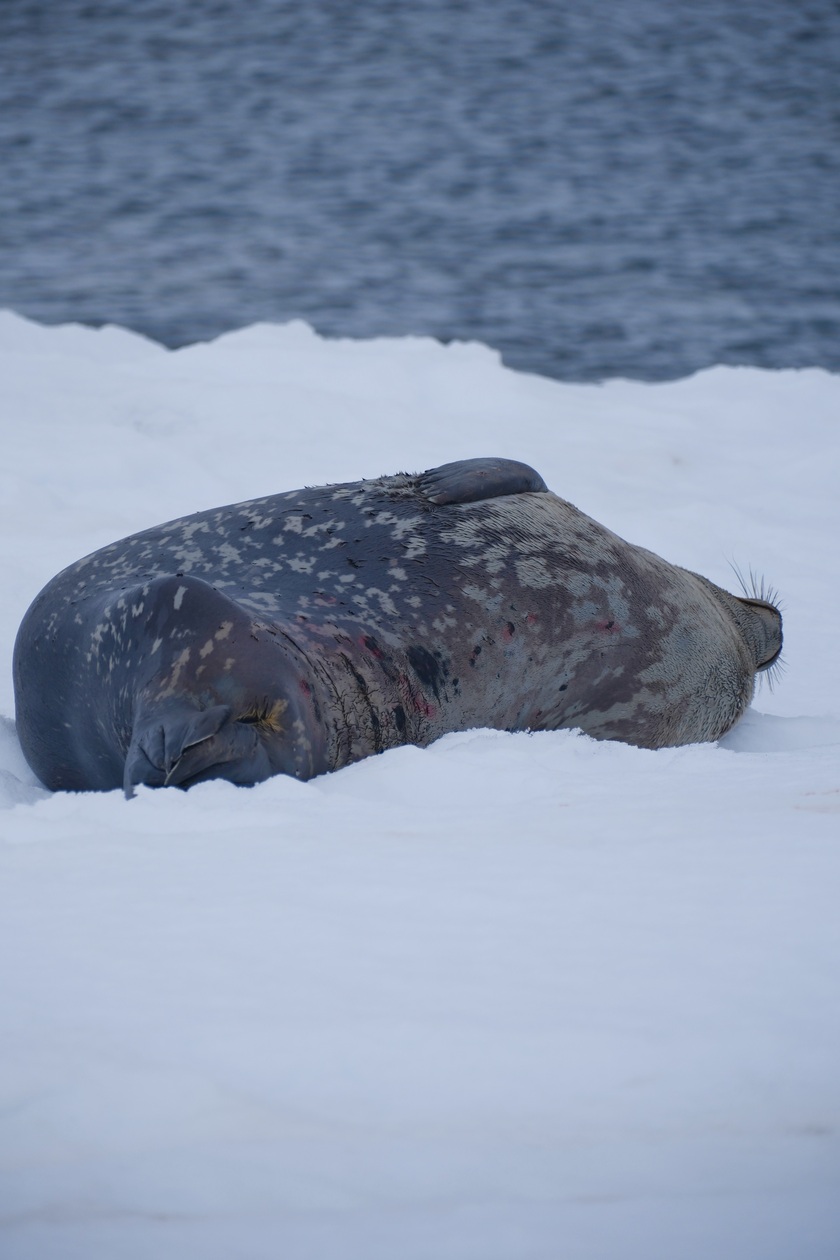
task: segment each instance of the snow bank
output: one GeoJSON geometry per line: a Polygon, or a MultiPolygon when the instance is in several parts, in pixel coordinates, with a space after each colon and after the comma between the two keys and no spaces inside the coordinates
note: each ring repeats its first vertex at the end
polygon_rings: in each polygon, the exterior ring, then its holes
{"type": "Polygon", "coordinates": [[[522,1260],[532,1257],[828,1260],[840,1253],[840,1004],[837,985],[840,961],[840,667],[837,650],[836,548],[840,530],[840,378],[823,373],[718,368],[672,384],[566,385],[506,370],[488,348],[423,340],[323,341],[304,325],[258,326],[173,353],[121,329],[43,328],[7,313],[0,317],[2,571],[0,717],[0,1252],[6,1260],[101,1256],[522,1260]],[[308,784],[278,778],[249,791],[214,782],[183,792],[51,796],[27,770],[14,734],[10,663],[15,631],[30,599],[63,565],[120,536],[176,515],[285,488],[421,468],[484,453],[532,462],[551,487],[622,535],[732,588],[731,561],[764,574],[783,594],[787,673],[721,744],[650,753],[565,732],[532,736],[469,731],[424,750],[400,749],[308,784]]]}

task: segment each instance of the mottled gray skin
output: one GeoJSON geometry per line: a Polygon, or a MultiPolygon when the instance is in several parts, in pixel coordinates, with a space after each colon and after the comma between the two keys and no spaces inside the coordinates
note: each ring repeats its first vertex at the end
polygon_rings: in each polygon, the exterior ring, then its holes
{"type": "Polygon", "coordinates": [[[769,602],[741,598],[626,542],[550,492],[532,468],[504,460],[477,460],[448,465],[420,476],[399,475],[351,484],[299,490],[200,513],[148,530],[104,548],[64,570],[37,596],[18,633],[14,665],[18,730],[24,753],[40,779],[53,789],[106,789],[143,783],[188,785],[214,776],[249,784],[281,772],[306,779],[400,744],[426,745],[446,732],[482,726],[508,730],[582,729],[591,735],[651,748],[717,739],[737,721],[752,699],[755,674],[775,661],[781,649],[781,617],[769,602]]]}

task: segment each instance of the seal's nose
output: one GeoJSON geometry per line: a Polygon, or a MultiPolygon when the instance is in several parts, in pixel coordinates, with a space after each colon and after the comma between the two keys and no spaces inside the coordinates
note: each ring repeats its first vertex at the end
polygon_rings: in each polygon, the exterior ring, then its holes
{"type": "Polygon", "coordinates": [[[778,659],[781,653],[783,644],[783,628],[781,612],[776,606],[764,600],[752,598],[741,598],[740,602],[753,614],[752,618],[755,644],[756,672],[762,672],[771,667],[778,659]]]}

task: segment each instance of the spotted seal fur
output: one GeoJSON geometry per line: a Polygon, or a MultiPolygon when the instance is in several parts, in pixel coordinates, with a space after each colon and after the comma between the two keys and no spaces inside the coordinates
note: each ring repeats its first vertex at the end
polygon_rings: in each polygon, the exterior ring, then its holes
{"type": "Polygon", "coordinates": [[[17,725],[24,753],[39,778],[52,789],[96,789],[173,784],[184,787],[216,776],[247,785],[281,772],[304,780],[401,744],[427,745],[446,732],[474,727],[532,731],[568,728],[649,748],[717,739],[739,719],[752,699],[755,676],[778,658],[782,642],[781,615],[766,599],[740,597],[623,540],[550,491],[535,470],[511,460],[477,459],[449,464],[416,476],[402,474],[349,484],[293,491],[196,514],[133,535],[80,560],[53,579],[33,602],[18,633],[14,661],[17,725]]]}

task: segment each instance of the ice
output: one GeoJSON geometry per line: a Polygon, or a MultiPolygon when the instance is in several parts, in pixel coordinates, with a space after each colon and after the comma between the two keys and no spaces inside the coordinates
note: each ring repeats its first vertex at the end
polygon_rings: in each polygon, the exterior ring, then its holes
{"type": "Polygon", "coordinates": [[[16,744],[10,667],[0,681],[0,1248],[4,1260],[65,1260],[70,1257],[362,1260],[709,1260],[833,1260],[840,1252],[840,668],[836,555],[840,526],[840,378],[824,372],[717,368],[671,384],[567,385],[507,370],[487,347],[420,340],[324,341],[303,324],[260,325],[172,353],[122,329],[44,328],[6,312],[0,317],[2,649],[7,662],[26,605],[60,567],[115,538],[180,514],[281,490],[495,454],[528,461],[555,490],[620,534],[737,590],[731,562],[766,576],[785,603],[786,672],[720,744],[649,752],[566,733],[461,732],[425,750],[401,748],[306,784],[279,777],[250,790],[215,781],[190,790],[55,796],[37,785],[16,744]]]}

